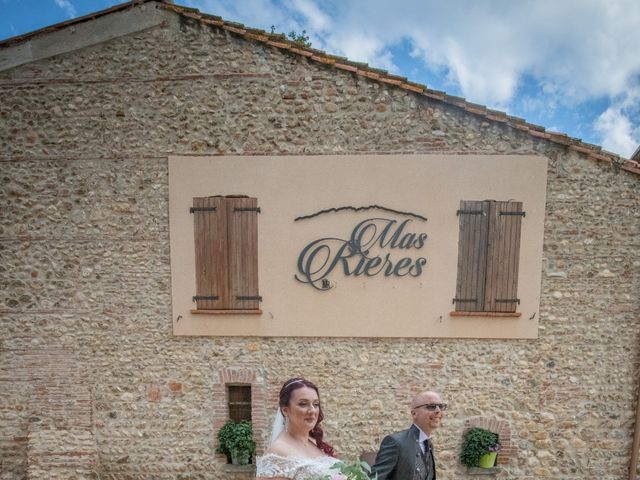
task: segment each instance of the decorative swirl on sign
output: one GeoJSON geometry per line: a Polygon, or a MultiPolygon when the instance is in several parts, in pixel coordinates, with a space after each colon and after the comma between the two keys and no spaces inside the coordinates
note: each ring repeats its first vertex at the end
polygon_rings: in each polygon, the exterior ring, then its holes
{"type": "Polygon", "coordinates": [[[348,206],[338,207],[322,210],[310,215],[302,216],[295,218],[294,221],[309,219],[326,213],[337,212],[344,210],[361,211],[375,209],[377,209],[393,213],[413,217],[424,221],[428,221],[426,217],[410,212],[406,212],[400,211],[377,205],[371,205],[369,206],[358,207],[348,206]]]}

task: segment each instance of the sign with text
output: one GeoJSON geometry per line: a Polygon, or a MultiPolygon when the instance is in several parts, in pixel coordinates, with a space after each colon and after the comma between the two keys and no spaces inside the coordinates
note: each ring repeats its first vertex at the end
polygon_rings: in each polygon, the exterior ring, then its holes
{"type": "Polygon", "coordinates": [[[412,230],[412,218],[400,221],[391,218],[375,217],[358,222],[346,238],[334,237],[323,237],[309,242],[298,255],[296,280],[320,290],[331,290],[330,274],[340,272],[346,276],[359,276],[372,277],[380,275],[386,277],[420,277],[427,262],[424,249],[428,235],[424,232],[412,230]]]}
{"type": "Polygon", "coordinates": [[[547,160],[543,157],[523,155],[478,155],[343,154],[339,155],[227,156],[169,156],[169,212],[173,330],[175,335],[281,337],[536,338],[538,330],[546,190],[547,160]],[[517,200],[526,207],[526,218],[500,209],[495,220],[485,222],[474,208],[461,207],[462,201],[503,202],[517,200]],[[256,212],[243,205],[192,212],[195,198],[230,199],[256,198],[256,212]],[[518,252],[488,240],[501,238],[503,231],[520,246],[518,252]],[[505,280],[496,275],[496,265],[515,276],[505,280]],[[483,310],[468,309],[472,298],[483,310]],[[230,303],[217,306],[217,298],[228,298],[230,303]],[[199,308],[199,301],[209,302],[210,308],[199,308]],[[482,289],[483,304],[473,289],[482,289]],[[495,284],[506,291],[493,294],[495,284]],[[212,238],[211,249],[201,238],[212,238]],[[507,309],[515,301],[515,313],[507,309]],[[209,219],[196,224],[197,218],[209,219]]]}

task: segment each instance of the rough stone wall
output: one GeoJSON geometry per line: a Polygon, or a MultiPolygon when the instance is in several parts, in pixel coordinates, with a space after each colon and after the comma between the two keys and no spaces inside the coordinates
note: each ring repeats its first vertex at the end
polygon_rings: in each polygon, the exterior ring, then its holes
{"type": "MultiPolygon", "coordinates": [[[[486,416],[508,425],[515,451],[496,478],[626,479],[631,446],[640,361],[638,177],[595,162],[449,106],[271,48],[234,38],[231,34],[168,15],[168,25],[0,73],[0,389],[0,479],[27,478],[29,421],[34,386],[19,375],[20,353],[63,349],[73,352],[93,397],[97,473],[104,479],[251,478],[250,474],[224,472],[224,458],[214,454],[219,373],[228,367],[254,371],[267,400],[253,408],[270,421],[281,382],[293,375],[306,375],[322,388],[328,438],[347,459],[376,448],[383,435],[408,425],[407,403],[412,394],[428,386],[442,391],[451,408],[435,442],[441,479],[468,478],[457,458],[466,419],[486,416]],[[176,338],[171,335],[167,154],[327,154],[360,152],[535,153],[550,157],[539,338],[535,340],[216,338],[176,338]]],[[[53,439],[49,451],[60,451],[62,446],[53,439]]]]}

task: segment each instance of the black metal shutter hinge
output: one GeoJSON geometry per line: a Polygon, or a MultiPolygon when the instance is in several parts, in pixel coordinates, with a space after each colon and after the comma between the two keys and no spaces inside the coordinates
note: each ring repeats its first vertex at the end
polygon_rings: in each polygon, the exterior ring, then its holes
{"type": "Polygon", "coordinates": [[[189,212],[192,213],[199,212],[216,211],[216,207],[190,207],[189,212]]]}
{"type": "Polygon", "coordinates": [[[250,211],[254,211],[258,213],[261,213],[261,211],[260,207],[249,207],[245,208],[239,207],[234,207],[233,211],[236,212],[250,211]]]}
{"type": "Polygon", "coordinates": [[[462,214],[475,215],[486,215],[486,213],[482,210],[459,210],[461,209],[457,210],[456,215],[458,216],[462,214]]]}
{"type": "Polygon", "coordinates": [[[460,303],[469,302],[477,302],[477,299],[465,299],[453,298],[452,303],[454,304],[458,302],[460,303]]]}
{"type": "Polygon", "coordinates": [[[520,302],[520,299],[518,298],[514,298],[516,299],[495,299],[495,302],[498,303],[517,303],[519,306],[520,302]]]}
{"type": "Polygon", "coordinates": [[[194,302],[202,300],[213,301],[218,300],[219,298],[219,296],[197,296],[197,295],[192,297],[192,301],[194,302]]]}

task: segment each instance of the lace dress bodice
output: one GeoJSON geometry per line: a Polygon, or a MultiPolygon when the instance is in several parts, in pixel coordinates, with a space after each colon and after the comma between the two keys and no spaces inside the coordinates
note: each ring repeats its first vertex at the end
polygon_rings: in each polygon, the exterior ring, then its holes
{"type": "Polygon", "coordinates": [[[281,477],[293,480],[302,480],[318,478],[328,474],[336,474],[337,470],[331,470],[331,467],[339,461],[337,459],[326,455],[310,459],[306,458],[286,457],[270,453],[257,458],[257,469],[256,476],[270,478],[277,477],[281,477]]]}

